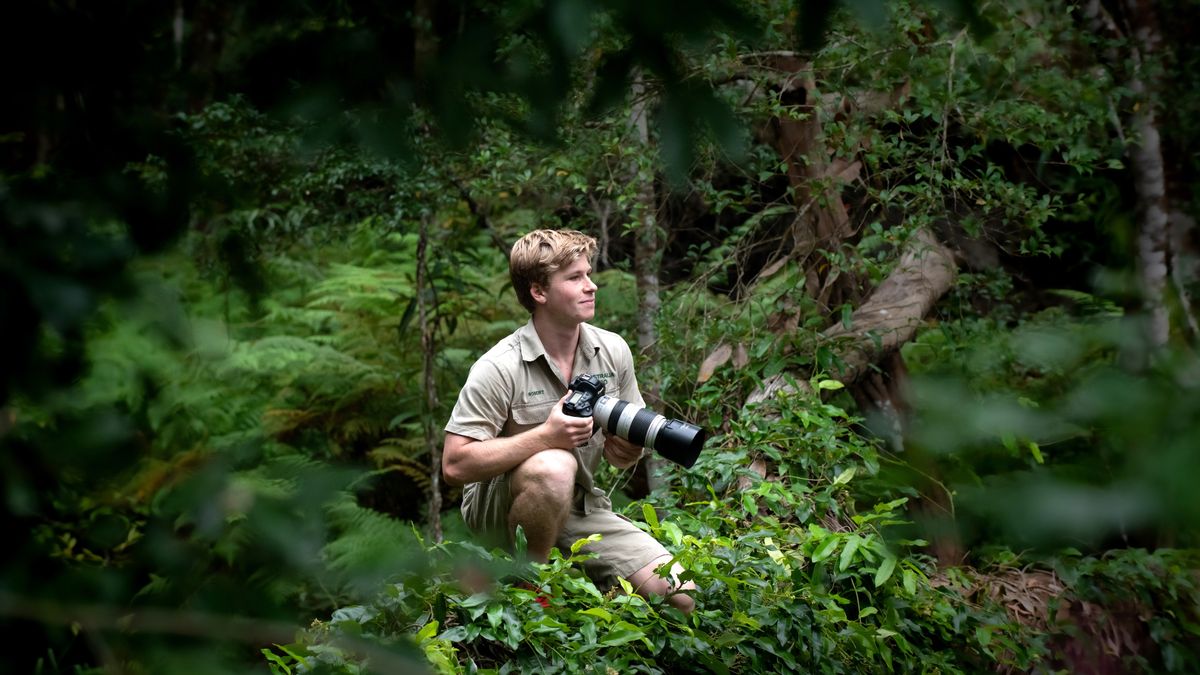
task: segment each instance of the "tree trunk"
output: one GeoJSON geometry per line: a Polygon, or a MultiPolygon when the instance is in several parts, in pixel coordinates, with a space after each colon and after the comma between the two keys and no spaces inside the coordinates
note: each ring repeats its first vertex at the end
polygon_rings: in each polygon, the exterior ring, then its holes
{"type": "Polygon", "coordinates": [[[414,72],[418,81],[425,80],[430,74],[430,68],[434,64],[437,54],[437,41],[433,23],[434,19],[434,8],[435,0],[416,0],[413,6],[412,15],[412,26],[414,34],[413,52],[414,60],[414,72]]]}
{"type": "MultiPolygon", "coordinates": [[[[661,412],[661,403],[655,356],[657,337],[655,322],[659,314],[661,304],[658,272],[661,259],[659,241],[658,207],[654,171],[647,166],[645,158],[652,157],[648,120],[648,96],[641,74],[633,79],[632,90],[633,102],[630,123],[638,148],[632,169],[637,185],[637,196],[634,208],[637,215],[634,250],[634,266],[639,303],[637,334],[637,348],[644,357],[641,369],[640,388],[648,406],[661,412]]],[[[649,493],[660,487],[657,476],[660,461],[656,455],[650,454],[635,469],[637,482],[644,482],[644,490],[649,493]]]]}
{"type": "MultiPolygon", "coordinates": [[[[816,88],[810,63],[790,54],[778,54],[769,58],[769,66],[788,76],[779,93],[780,101],[792,108],[792,115],[773,118],[766,138],[785,163],[797,210],[790,234],[793,258],[802,262],[817,249],[836,250],[852,233],[849,215],[841,196],[843,182],[842,173],[855,176],[859,167],[840,158],[830,161],[822,126],[823,111],[821,101],[811,97],[816,88]]],[[[809,270],[806,290],[826,311],[854,299],[855,279],[839,274],[834,266],[819,269],[815,266],[809,270]]]]}
{"type": "Polygon", "coordinates": [[[1144,308],[1148,322],[1147,337],[1153,346],[1161,348],[1168,343],[1171,328],[1166,296],[1171,261],[1165,165],[1156,114],[1157,77],[1152,63],[1159,52],[1162,39],[1152,3],[1147,0],[1123,0],[1122,6],[1130,21],[1132,36],[1125,36],[1099,0],[1092,0],[1085,5],[1083,14],[1094,34],[1110,39],[1128,38],[1127,54],[1121,54],[1109,45],[1101,55],[1117,81],[1124,80],[1135,101],[1128,124],[1136,136],[1136,145],[1129,149],[1130,165],[1138,198],[1138,268],[1144,308]],[[1126,67],[1130,69],[1122,79],[1121,69],[1126,67]]]}
{"type": "Polygon", "coordinates": [[[1160,348],[1166,346],[1170,332],[1170,322],[1166,302],[1168,270],[1168,234],[1164,168],[1160,138],[1152,105],[1147,102],[1143,109],[1134,114],[1131,126],[1138,135],[1138,145],[1131,153],[1140,217],[1137,240],[1139,264],[1144,307],[1149,321],[1149,337],[1152,345],[1160,348]]]}
{"type": "Polygon", "coordinates": [[[423,359],[423,386],[426,393],[422,421],[426,447],[430,457],[430,487],[428,521],[433,542],[442,542],[442,532],[440,514],[442,506],[441,489],[442,454],[439,435],[433,423],[434,415],[438,405],[436,383],[434,376],[434,361],[437,349],[434,332],[434,327],[427,304],[427,298],[432,297],[432,293],[427,293],[428,279],[428,216],[421,216],[417,252],[416,287],[417,301],[423,359]]]}
{"type": "MultiPolygon", "coordinates": [[[[863,164],[852,157],[837,157],[831,160],[822,129],[822,118],[858,112],[872,114],[894,107],[907,97],[910,87],[907,82],[888,92],[867,91],[855,96],[845,95],[813,99],[810,94],[816,89],[810,64],[792,52],[761,54],[759,66],[783,75],[778,94],[781,102],[792,107],[793,115],[773,118],[764,130],[763,140],[772,146],[786,164],[788,176],[796,202],[797,214],[791,228],[791,250],[787,257],[802,264],[818,249],[836,250],[855,234],[848,210],[842,199],[843,186],[858,179],[863,164]]],[[[861,299],[862,280],[855,275],[841,273],[833,266],[810,265],[806,271],[806,291],[827,313],[846,303],[858,304],[861,299]]],[[[904,371],[899,367],[894,373],[868,376],[875,381],[861,384],[863,391],[854,393],[863,400],[875,402],[880,410],[898,410],[904,407],[900,398],[879,399],[880,392],[899,397],[904,371]]],[[[767,382],[749,397],[748,403],[759,402],[788,387],[781,375],[767,382]]],[[[776,330],[794,330],[797,321],[780,322],[776,330]]],[[[846,378],[849,383],[858,380],[861,374],[854,372],[846,378]]],[[[868,365],[854,360],[850,367],[857,370],[868,365]]],[[[918,233],[917,240],[929,235],[918,233]]],[[[901,261],[901,268],[912,262],[901,261]]],[[[935,243],[930,236],[925,244],[935,243]]],[[[878,357],[888,350],[878,350],[878,357]]]]}
{"type": "MultiPolygon", "coordinates": [[[[637,215],[637,228],[635,234],[634,264],[639,298],[638,337],[638,346],[645,354],[657,341],[655,322],[660,306],[658,273],[659,261],[657,203],[653,171],[648,169],[641,161],[635,159],[634,174],[637,185],[637,194],[634,208],[637,215]]],[[[634,100],[631,117],[631,125],[636,136],[636,141],[642,151],[637,154],[641,157],[650,157],[650,142],[647,115],[647,102],[644,84],[640,75],[634,79],[632,87],[634,100]]]]}

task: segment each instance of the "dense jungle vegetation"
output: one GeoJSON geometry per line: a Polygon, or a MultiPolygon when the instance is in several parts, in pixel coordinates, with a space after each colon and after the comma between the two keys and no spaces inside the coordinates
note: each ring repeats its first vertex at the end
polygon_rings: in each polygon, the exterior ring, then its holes
{"type": "Polygon", "coordinates": [[[1200,669],[1200,366],[1197,360],[1197,46],[1196,0],[943,3],[799,0],[332,3],[133,0],[96,6],[51,2],[0,9],[0,44],[12,98],[0,116],[0,503],[6,552],[0,577],[1,671],[26,673],[763,672],[1195,672],[1200,669]],[[659,460],[599,477],[623,513],[664,542],[699,587],[693,615],[618,589],[601,593],[579,570],[579,545],[538,566],[473,542],[458,515],[459,492],[440,481],[441,430],[473,360],[527,319],[507,282],[507,247],[536,227],[577,228],[599,238],[597,323],[629,339],[646,399],[660,411],[707,427],[711,440],[690,471],[659,460]],[[534,580],[537,591],[504,582],[515,574],[534,580]]]}

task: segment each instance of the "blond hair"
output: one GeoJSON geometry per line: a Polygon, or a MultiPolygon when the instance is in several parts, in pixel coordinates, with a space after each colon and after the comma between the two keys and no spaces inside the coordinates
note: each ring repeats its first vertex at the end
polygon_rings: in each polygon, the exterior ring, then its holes
{"type": "Polygon", "coordinates": [[[550,276],[556,271],[570,264],[582,255],[590,261],[597,251],[597,239],[577,231],[540,229],[530,232],[518,240],[511,249],[509,263],[511,281],[519,302],[532,314],[536,306],[531,293],[531,285],[536,283],[544,287],[548,286],[550,276]]]}

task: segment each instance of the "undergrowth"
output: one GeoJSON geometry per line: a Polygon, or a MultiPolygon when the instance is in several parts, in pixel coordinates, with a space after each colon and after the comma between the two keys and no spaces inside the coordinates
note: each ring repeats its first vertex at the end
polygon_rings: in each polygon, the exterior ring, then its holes
{"type": "MultiPolygon", "coordinates": [[[[794,432],[800,413],[823,429],[845,428],[847,413],[812,396],[796,395],[746,416],[712,446],[670,493],[628,506],[625,513],[666,545],[697,586],[695,612],[686,616],[657,597],[643,599],[626,587],[600,590],[581,572],[580,542],[569,551],[555,551],[547,564],[522,564],[502,550],[486,551],[468,542],[420,543],[427,562],[391,581],[371,601],[337,610],[329,619],[316,622],[296,643],[266,651],[274,672],[365,672],[373,664],[338,641],[346,636],[419,647],[436,672],[645,672],[864,672],[884,670],[935,672],[1028,671],[1048,668],[1051,636],[1008,611],[1001,600],[965,593],[972,570],[940,572],[919,541],[897,537],[897,526],[904,525],[906,497],[856,508],[852,491],[858,479],[874,472],[874,448],[851,433],[827,435],[823,455],[806,462],[787,462],[808,439],[794,432]],[[746,447],[776,459],[767,478],[750,470],[746,447]],[[515,578],[529,579],[533,588],[510,582],[515,578]],[[490,579],[481,591],[469,581],[490,579]]],[[[1178,581],[1172,590],[1198,600],[1196,588],[1178,581]]]]}

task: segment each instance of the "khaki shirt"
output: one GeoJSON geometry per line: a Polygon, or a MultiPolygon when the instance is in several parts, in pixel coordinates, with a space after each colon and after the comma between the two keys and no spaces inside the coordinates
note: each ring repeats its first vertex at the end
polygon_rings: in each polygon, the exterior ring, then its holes
{"type": "MultiPolygon", "coordinates": [[[[515,435],[538,426],[547,419],[553,406],[565,395],[573,375],[593,374],[606,382],[606,394],[642,406],[646,405],[638,388],[630,347],[620,335],[583,323],[581,327],[573,374],[563,374],[548,357],[531,321],[498,343],[473,365],[444,430],[480,441],[515,435]]],[[[604,434],[597,431],[586,445],[573,449],[579,462],[575,481],[584,491],[586,506],[596,506],[604,495],[594,484],[593,476],[603,452],[604,434]]],[[[471,484],[464,489],[469,492],[479,484],[471,484]]]]}

